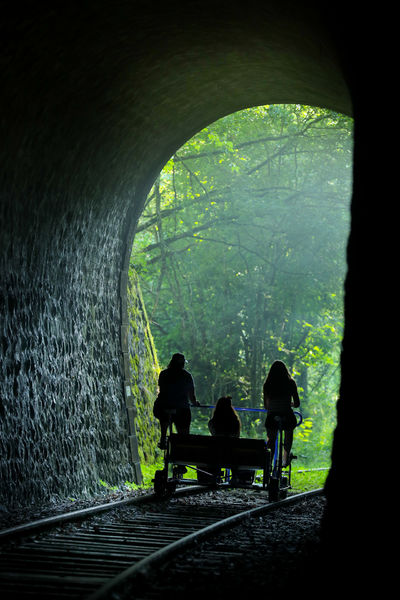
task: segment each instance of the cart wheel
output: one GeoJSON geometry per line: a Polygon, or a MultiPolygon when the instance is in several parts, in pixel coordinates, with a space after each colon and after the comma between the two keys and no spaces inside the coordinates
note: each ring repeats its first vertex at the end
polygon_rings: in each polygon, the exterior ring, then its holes
{"type": "Polygon", "coordinates": [[[279,497],[279,481],[277,478],[273,478],[271,477],[269,481],[269,488],[268,486],[269,492],[269,501],[272,502],[278,501],[279,497]]]}
{"type": "Polygon", "coordinates": [[[280,499],[285,499],[287,496],[287,492],[289,481],[288,477],[287,476],[283,476],[281,477],[280,486],[280,491],[279,495],[280,499]]]}
{"type": "Polygon", "coordinates": [[[175,491],[177,486],[177,482],[173,480],[174,481],[167,481],[166,490],[166,495],[169,496],[173,495],[173,494],[175,491]]]}
{"type": "Polygon", "coordinates": [[[279,499],[286,499],[287,497],[287,489],[280,489],[279,492],[279,499]]]}
{"type": "Polygon", "coordinates": [[[165,470],[158,470],[155,472],[154,481],[153,479],[154,485],[154,492],[157,496],[162,497],[167,495],[167,474],[165,470]]]}

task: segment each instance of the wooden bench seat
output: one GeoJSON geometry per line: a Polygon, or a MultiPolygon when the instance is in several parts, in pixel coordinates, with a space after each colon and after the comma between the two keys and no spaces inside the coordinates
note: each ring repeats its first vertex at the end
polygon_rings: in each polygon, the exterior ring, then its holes
{"type": "Polygon", "coordinates": [[[221,436],[213,436],[170,434],[168,445],[168,462],[179,465],[203,467],[221,467],[239,469],[268,469],[269,453],[264,440],[244,438],[237,438],[221,436]]]}

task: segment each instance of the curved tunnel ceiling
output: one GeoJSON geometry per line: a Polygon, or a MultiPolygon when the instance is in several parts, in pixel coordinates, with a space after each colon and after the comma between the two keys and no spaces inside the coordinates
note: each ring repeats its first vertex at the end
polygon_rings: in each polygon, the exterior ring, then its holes
{"type": "Polygon", "coordinates": [[[7,87],[5,111],[15,118],[12,131],[13,143],[29,154],[28,167],[32,166],[32,154],[51,171],[65,172],[70,184],[85,187],[95,177],[97,185],[127,190],[125,184],[135,189],[147,186],[177,148],[208,123],[242,108],[270,103],[300,103],[319,106],[351,115],[350,98],[327,32],[317,13],[288,2],[282,7],[270,3],[249,1],[244,8],[206,2],[185,4],[185,11],[179,2],[160,6],[146,3],[113,3],[111,11],[107,3],[85,3],[76,15],[73,10],[43,11],[42,15],[32,14],[11,42],[9,69],[6,61],[5,79],[11,81],[7,87]],[[23,76],[24,95],[16,94],[15,76],[23,76]],[[24,113],[24,122],[17,118],[24,113]]]}

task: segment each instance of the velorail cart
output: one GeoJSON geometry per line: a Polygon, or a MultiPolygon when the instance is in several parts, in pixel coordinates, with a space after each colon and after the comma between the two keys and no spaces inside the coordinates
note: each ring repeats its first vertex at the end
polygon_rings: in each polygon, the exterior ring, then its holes
{"type": "MultiPolygon", "coordinates": [[[[212,487],[224,485],[229,485],[235,487],[250,487],[254,485],[254,475],[256,471],[262,471],[262,489],[269,489],[270,500],[279,499],[290,484],[290,465],[288,478],[282,475],[282,434],[280,430],[273,458],[265,440],[261,439],[243,438],[189,434],[184,435],[173,433],[171,424],[167,441],[167,448],[164,454],[164,469],[156,471],[154,479],[154,493],[159,496],[168,496],[174,493],[177,485],[204,485],[212,487]],[[196,479],[191,479],[183,476],[189,467],[196,472],[196,479]],[[269,485],[271,478],[275,479],[272,486],[272,495],[269,485]],[[278,477],[278,485],[274,482],[278,477]]],[[[234,408],[238,411],[266,412],[265,409],[234,408]]],[[[199,408],[214,408],[214,406],[203,406],[199,408]]]]}

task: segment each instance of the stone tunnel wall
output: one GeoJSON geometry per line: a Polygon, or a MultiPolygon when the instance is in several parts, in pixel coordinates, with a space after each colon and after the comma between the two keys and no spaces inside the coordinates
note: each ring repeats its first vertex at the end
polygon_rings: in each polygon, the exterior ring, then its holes
{"type": "Polygon", "coordinates": [[[60,223],[56,239],[60,240],[52,250],[64,275],[52,278],[50,264],[41,269],[34,256],[16,242],[13,236],[7,236],[7,246],[3,258],[2,271],[9,271],[7,281],[3,281],[1,289],[1,341],[0,418],[1,488],[0,505],[13,506],[44,502],[67,496],[90,496],[102,490],[100,480],[118,486],[127,481],[140,481],[140,467],[138,463],[135,418],[139,423],[139,446],[141,459],[152,457],[158,433],[150,410],[156,393],[158,368],[157,360],[137,279],[132,275],[129,282],[127,310],[128,362],[128,395],[121,385],[121,302],[117,288],[109,284],[120,274],[112,272],[118,264],[110,258],[120,249],[118,240],[112,236],[116,224],[108,217],[100,227],[90,222],[65,229],[60,223]],[[77,242],[84,245],[84,251],[77,253],[77,242]],[[15,261],[22,267],[17,274],[13,266],[15,261]],[[88,231],[97,231],[96,241],[88,231]]]}
{"type": "Polygon", "coordinates": [[[100,479],[114,485],[141,479],[138,451],[141,460],[151,460],[157,440],[157,428],[151,409],[156,392],[158,369],[157,359],[138,282],[134,272],[129,279],[126,308],[127,328],[128,376],[124,378],[129,391],[121,387],[121,326],[121,301],[117,288],[109,284],[120,275],[112,272],[118,264],[110,258],[120,250],[118,241],[113,236],[116,224],[108,217],[100,227],[91,222],[63,229],[62,223],[58,227],[58,241],[52,250],[64,276],[52,278],[51,266],[41,269],[34,256],[9,234],[1,270],[9,272],[7,281],[3,281],[0,294],[1,310],[0,450],[1,458],[0,474],[1,488],[0,505],[14,506],[51,501],[61,497],[91,496],[103,490],[100,479]],[[21,266],[18,276],[13,266],[15,261],[21,266]],[[84,252],[77,252],[77,242],[84,245],[84,252]],[[97,231],[95,241],[89,231],[97,231]],[[109,334],[104,339],[104,327],[109,334]]]}
{"type": "Polygon", "coordinates": [[[100,211],[76,218],[71,212],[67,223],[61,212],[60,219],[37,223],[29,221],[29,211],[18,210],[14,212],[15,224],[3,237],[2,271],[1,304],[1,334],[2,350],[0,368],[1,409],[0,430],[1,473],[1,504],[10,505],[44,502],[57,497],[90,495],[100,490],[100,479],[115,483],[134,479],[127,439],[128,424],[121,379],[120,324],[120,300],[117,286],[111,284],[118,276],[118,263],[114,258],[120,251],[120,242],[115,233],[119,214],[110,212],[105,219],[100,211]],[[29,223],[29,233],[23,241],[16,233],[24,228],[29,223]],[[50,238],[45,232],[48,227],[54,227],[54,235],[50,238]]]}

